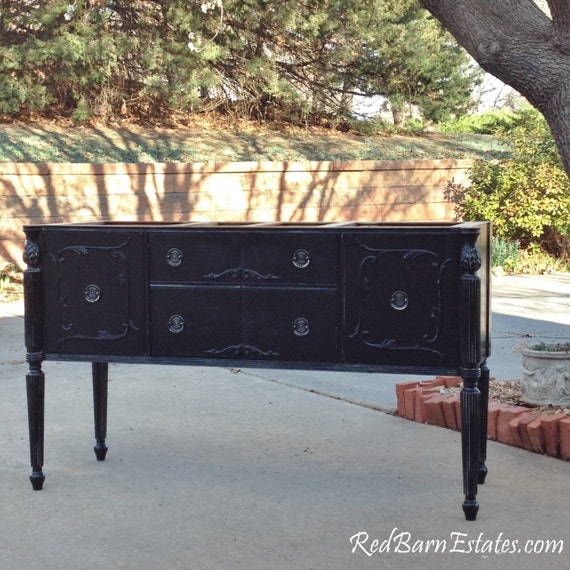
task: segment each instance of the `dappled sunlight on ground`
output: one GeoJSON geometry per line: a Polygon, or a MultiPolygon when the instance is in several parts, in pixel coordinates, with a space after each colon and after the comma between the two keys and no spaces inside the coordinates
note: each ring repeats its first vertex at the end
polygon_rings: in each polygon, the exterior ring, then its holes
{"type": "Polygon", "coordinates": [[[41,124],[15,123],[1,126],[0,135],[0,162],[144,163],[165,162],[305,161],[344,160],[391,160],[500,158],[507,156],[508,150],[490,135],[469,135],[425,133],[417,135],[385,135],[381,133],[369,136],[314,128],[280,128],[256,124],[225,126],[204,124],[174,129],[160,128],[145,128],[133,125],[111,128],[100,126],[71,126],[45,122],[41,124]]]}

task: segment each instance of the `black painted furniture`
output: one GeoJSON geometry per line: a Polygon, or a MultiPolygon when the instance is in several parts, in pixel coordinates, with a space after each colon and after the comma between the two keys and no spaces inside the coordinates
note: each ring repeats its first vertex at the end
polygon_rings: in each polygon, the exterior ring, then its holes
{"type": "Polygon", "coordinates": [[[97,460],[105,459],[108,362],[182,364],[364,371],[368,372],[460,374],[465,382],[461,394],[464,495],[463,510],[468,521],[477,518],[477,484],[484,482],[489,371],[484,363],[490,352],[489,223],[358,224],[136,223],[99,222],[26,226],[24,289],[25,293],[25,333],[28,364],[27,385],[33,489],[40,490],[43,484],[44,386],[43,360],[92,361],[97,460]]]}

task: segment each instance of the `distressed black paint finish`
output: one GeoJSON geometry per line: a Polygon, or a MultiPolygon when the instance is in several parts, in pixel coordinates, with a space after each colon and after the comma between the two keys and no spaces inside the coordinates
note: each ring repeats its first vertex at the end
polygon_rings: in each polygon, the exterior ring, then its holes
{"type": "MultiPolygon", "coordinates": [[[[483,482],[486,475],[486,468],[482,459],[481,431],[482,427],[482,409],[487,409],[487,402],[481,401],[488,398],[488,376],[484,379],[485,387],[483,396],[478,384],[482,376],[482,340],[479,332],[481,328],[481,281],[477,273],[482,264],[481,254],[476,244],[476,237],[468,233],[463,244],[460,259],[461,274],[459,292],[461,300],[460,305],[460,316],[461,324],[459,342],[460,371],[463,381],[463,388],[460,395],[463,460],[463,475],[465,499],[463,509],[467,520],[475,520],[479,507],[477,499],[477,488],[479,481],[483,482]]],[[[487,416],[485,413],[484,418],[486,423],[487,416]]]]}
{"type": "Polygon", "coordinates": [[[108,362],[185,364],[362,371],[367,372],[461,374],[465,384],[461,395],[463,469],[466,519],[474,520],[478,510],[477,485],[485,480],[486,417],[489,372],[484,363],[490,352],[489,253],[490,229],[487,223],[455,224],[274,224],[140,224],[103,223],[26,226],[25,270],[27,385],[33,489],[43,488],[44,376],[41,366],[44,359],[92,361],[96,453],[98,461],[106,457],[108,362]]]}
{"type": "Polygon", "coordinates": [[[41,490],[45,479],[43,472],[44,438],[44,408],[45,378],[42,369],[42,362],[44,358],[43,311],[42,303],[43,297],[43,286],[40,266],[41,260],[41,252],[39,242],[41,232],[37,229],[31,229],[26,232],[27,236],[23,258],[28,267],[24,272],[25,308],[25,333],[26,357],[29,367],[26,377],[30,450],[30,458],[32,469],[30,480],[34,490],[41,490]]]}

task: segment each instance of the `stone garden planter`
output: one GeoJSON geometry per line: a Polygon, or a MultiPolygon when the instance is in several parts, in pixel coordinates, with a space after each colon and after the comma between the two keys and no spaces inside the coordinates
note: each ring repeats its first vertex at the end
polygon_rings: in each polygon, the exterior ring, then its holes
{"type": "Polygon", "coordinates": [[[526,403],[539,406],[557,406],[570,404],[570,343],[563,344],[541,345],[522,348],[522,375],[521,380],[522,398],[526,403]]]}

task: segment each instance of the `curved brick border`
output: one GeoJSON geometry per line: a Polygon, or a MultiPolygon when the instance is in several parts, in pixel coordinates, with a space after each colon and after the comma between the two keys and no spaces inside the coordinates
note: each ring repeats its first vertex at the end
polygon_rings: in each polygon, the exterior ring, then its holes
{"type": "MultiPolygon", "coordinates": [[[[488,410],[488,437],[492,440],[522,448],[534,452],[548,455],[570,461],[570,416],[564,413],[542,414],[525,407],[504,404],[490,400],[488,410]]],[[[397,415],[418,422],[459,430],[461,423],[461,413],[458,393],[453,394],[442,392],[445,388],[458,387],[461,379],[457,377],[439,377],[421,382],[404,382],[396,385],[397,403],[397,415]]]]}

